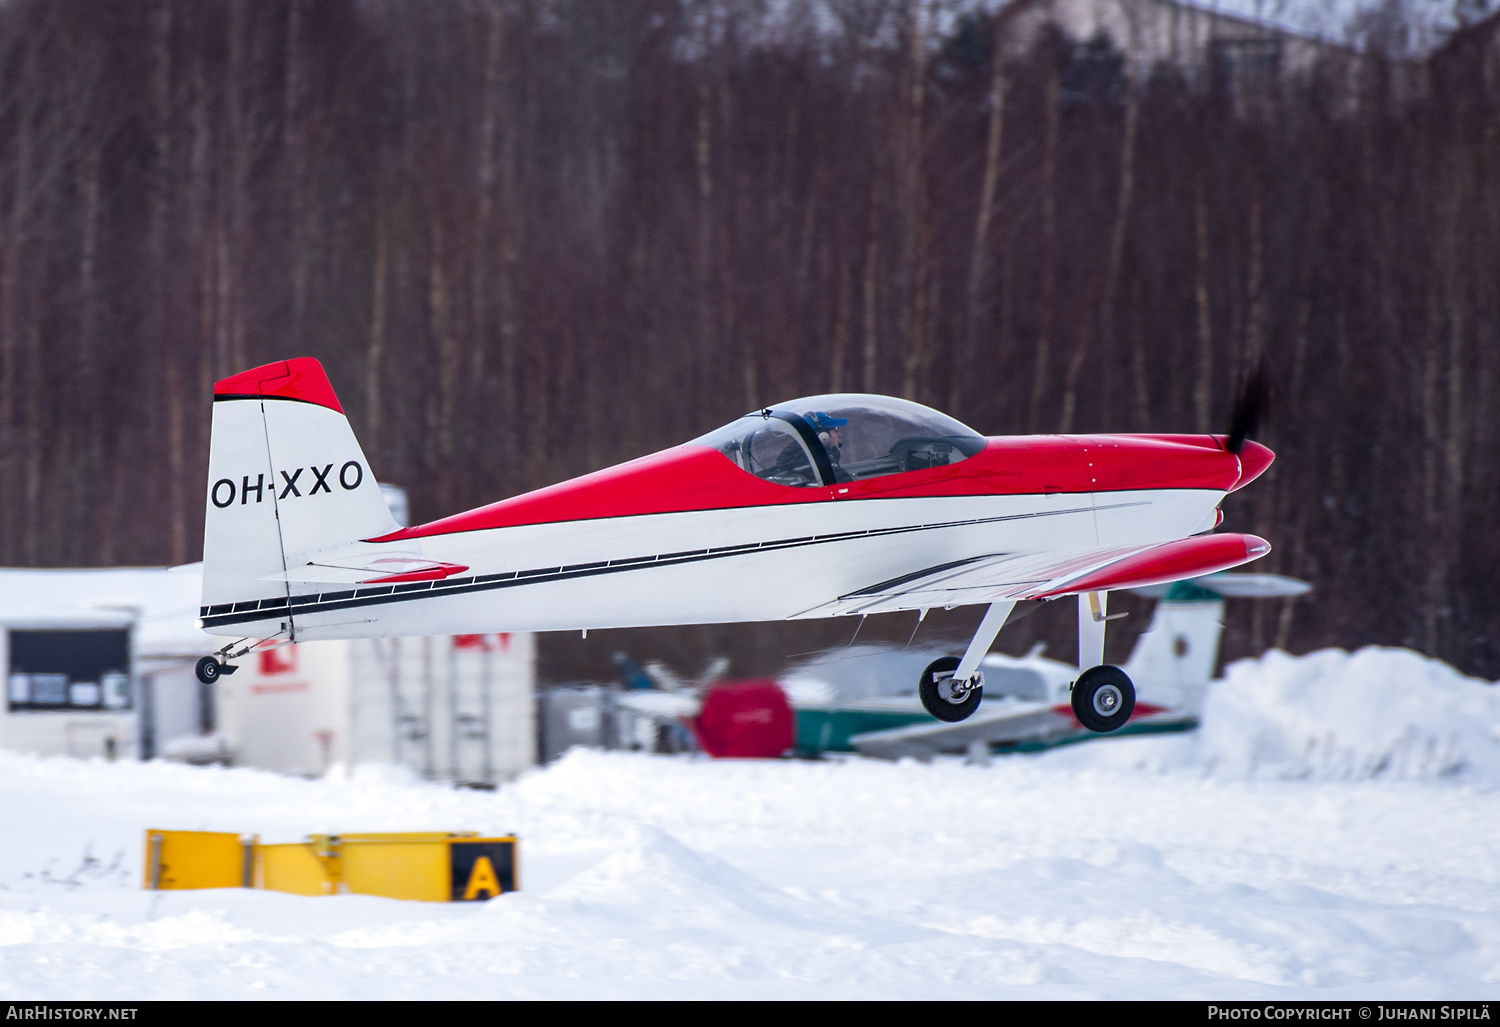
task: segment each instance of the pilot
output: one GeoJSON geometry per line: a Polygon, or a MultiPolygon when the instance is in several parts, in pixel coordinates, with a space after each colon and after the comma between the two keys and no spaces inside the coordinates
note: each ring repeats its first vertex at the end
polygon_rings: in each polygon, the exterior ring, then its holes
{"type": "Polygon", "coordinates": [[[834,417],[825,412],[818,411],[808,415],[807,419],[812,425],[824,447],[837,480],[844,481],[853,480],[848,472],[841,469],[842,447],[841,429],[849,423],[846,418],[834,417]]]}

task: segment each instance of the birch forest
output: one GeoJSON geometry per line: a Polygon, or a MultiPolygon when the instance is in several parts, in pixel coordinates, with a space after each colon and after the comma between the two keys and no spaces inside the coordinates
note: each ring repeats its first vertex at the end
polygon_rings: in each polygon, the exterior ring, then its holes
{"type": "Polygon", "coordinates": [[[212,381],[258,363],[303,354],[322,359],[380,478],[406,486],[418,521],[497,499],[677,443],[775,400],[828,391],[887,392],[939,407],[985,433],[1226,430],[1237,388],[1262,363],[1273,380],[1272,407],[1257,436],[1279,454],[1268,476],[1226,502],[1226,529],[1256,532],[1277,546],[1261,567],[1313,581],[1311,597],[1233,607],[1225,655],[1376,643],[1413,646],[1475,674],[1500,678],[1500,454],[1500,82],[1495,20],[1477,21],[1415,56],[1372,33],[1301,68],[1255,75],[1229,59],[1144,65],[1107,38],[1019,28],[1004,6],[938,19],[930,0],[138,0],[3,0],[0,32],[0,560],[18,566],[173,565],[199,558],[212,381]]]}

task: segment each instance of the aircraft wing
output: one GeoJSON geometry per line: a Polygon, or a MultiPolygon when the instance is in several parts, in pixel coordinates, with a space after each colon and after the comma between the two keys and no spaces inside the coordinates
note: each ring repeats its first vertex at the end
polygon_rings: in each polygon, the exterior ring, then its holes
{"type": "Polygon", "coordinates": [[[1131,547],[1098,548],[1067,553],[992,554],[926,568],[862,588],[798,615],[802,617],[867,614],[991,603],[1010,600],[1046,599],[1074,593],[1137,587],[1213,573],[1256,559],[1270,550],[1269,544],[1256,536],[1224,533],[1131,547]]]}

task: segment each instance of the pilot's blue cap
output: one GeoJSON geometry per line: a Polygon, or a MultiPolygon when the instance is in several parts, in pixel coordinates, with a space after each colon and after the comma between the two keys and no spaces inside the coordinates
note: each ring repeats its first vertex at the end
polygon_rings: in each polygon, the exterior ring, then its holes
{"type": "Polygon", "coordinates": [[[807,416],[816,430],[822,431],[844,426],[848,423],[848,419],[833,417],[824,412],[818,411],[807,416]]]}

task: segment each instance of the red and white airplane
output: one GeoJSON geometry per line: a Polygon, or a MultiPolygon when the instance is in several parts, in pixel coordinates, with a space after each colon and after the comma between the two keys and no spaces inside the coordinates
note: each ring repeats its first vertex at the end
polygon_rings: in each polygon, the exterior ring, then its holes
{"type": "Polygon", "coordinates": [[[1108,732],[1127,722],[1135,692],[1125,672],[1102,663],[1108,591],[1204,575],[1258,559],[1271,547],[1255,535],[1209,533],[1222,521],[1220,502],[1268,468],[1272,451],[1236,435],[1132,435],[983,437],[954,419],[917,403],[876,395],[823,395],[767,407],[675,448],[423,525],[398,527],[319,361],[298,357],[243,372],[215,384],[205,529],[201,628],[237,639],[199,662],[199,677],[210,682],[250,650],[305,640],[763,621],[986,605],[988,609],[965,653],[933,662],[918,683],[923,705],[942,721],[964,720],[981,702],[980,662],[1017,601],[1078,595],[1080,668],[1070,699],[1081,723],[1108,732]]]}

